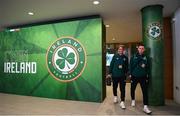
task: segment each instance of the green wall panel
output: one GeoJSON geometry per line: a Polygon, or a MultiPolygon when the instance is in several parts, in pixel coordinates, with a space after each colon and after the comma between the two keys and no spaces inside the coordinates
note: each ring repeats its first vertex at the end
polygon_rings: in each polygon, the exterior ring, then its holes
{"type": "Polygon", "coordinates": [[[102,102],[104,98],[103,89],[106,89],[102,86],[104,78],[102,71],[103,70],[102,63],[103,58],[102,45],[103,45],[102,36],[104,32],[102,18],[97,18],[84,19],[55,23],[24,27],[12,32],[8,30],[0,32],[0,92],[32,96],[44,97],[51,98],[83,101],[102,102]],[[21,72],[19,74],[17,70],[22,70],[24,69],[19,67],[23,66],[22,62],[35,62],[34,71],[36,67],[36,72],[26,73],[21,72]],[[62,43],[54,49],[53,46],[56,41],[66,41],[65,45],[62,43]],[[67,43],[68,39],[74,41],[78,43],[77,47],[74,46],[67,43]],[[52,69],[56,69],[58,77],[56,77],[56,73],[50,70],[52,65],[52,69]],[[78,51],[78,47],[82,47],[82,51],[78,51]],[[82,69],[76,69],[80,67],[78,66],[85,67],[82,69]],[[8,63],[11,63],[14,62],[10,67],[8,63]],[[66,76],[71,73],[72,77],[66,76]],[[17,63],[19,68],[15,69],[17,63]],[[64,53],[67,49],[67,55],[64,53]],[[4,63],[7,63],[6,68],[4,63]],[[64,71],[68,69],[71,71],[64,71]],[[82,73],[80,75],[78,71],[82,73]],[[68,56],[71,52],[72,54],[68,56]],[[85,55],[82,57],[83,53],[85,55]],[[59,62],[57,61],[59,58],[59,62]],[[3,69],[7,69],[6,71],[3,69]],[[72,78],[72,80],[68,79],[72,78]],[[76,73],[73,72],[77,71],[76,73]]]}

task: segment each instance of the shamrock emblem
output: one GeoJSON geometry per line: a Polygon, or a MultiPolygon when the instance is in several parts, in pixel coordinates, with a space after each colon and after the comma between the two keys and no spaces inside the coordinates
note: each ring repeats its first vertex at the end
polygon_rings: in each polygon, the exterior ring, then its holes
{"type": "Polygon", "coordinates": [[[152,26],[154,27],[150,28],[150,35],[155,38],[159,36],[160,34],[160,28],[157,26],[152,26]]]}
{"type": "Polygon", "coordinates": [[[68,65],[72,64],[71,65],[75,63],[75,54],[71,52],[69,54],[68,51],[66,48],[62,48],[64,49],[58,51],[58,55],[60,58],[56,60],[56,63],[60,69],[64,69],[66,65],[70,70],[70,66],[68,65]]]}

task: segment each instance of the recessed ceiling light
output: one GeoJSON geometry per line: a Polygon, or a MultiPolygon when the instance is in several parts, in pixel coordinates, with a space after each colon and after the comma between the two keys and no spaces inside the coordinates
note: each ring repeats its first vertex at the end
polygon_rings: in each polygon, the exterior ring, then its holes
{"type": "Polygon", "coordinates": [[[100,2],[96,0],[97,1],[93,1],[94,6],[95,5],[98,5],[100,2]]]}
{"type": "Polygon", "coordinates": [[[107,28],[111,26],[107,24],[106,26],[107,28]]]}
{"type": "Polygon", "coordinates": [[[28,12],[28,14],[32,16],[33,15],[35,14],[32,12],[28,12]]]}
{"type": "Polygon", "coordinates": [[[20,29],[18,28],[14,29],[10,29],[9,31],[11,32],[20,31],[20,29]]]}

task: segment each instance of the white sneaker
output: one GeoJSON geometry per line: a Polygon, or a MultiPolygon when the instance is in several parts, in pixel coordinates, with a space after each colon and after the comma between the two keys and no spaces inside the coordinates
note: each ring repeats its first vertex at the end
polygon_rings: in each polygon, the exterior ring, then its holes
{"type": "Polygon", "coordinates": [[[116,96],[114,96],[114,101],[113,99],[114,103],[116,103],[118,102],[118,97],[116,96]]]}
{"type": "Polygon", "coordinates": [[[135,100],[132,100],[131,105],[133,107],[135,107],[135,100]]]}
{"type": "Polygon", "coordinates": [[[150,110],[149,109],[147,106],[148,105],[144,105],[143,111],[147,114],[151,114],[153,112],[150,110]]]}
{"type": "Polygon", "coordinates": [[[125,109],[126,108],[124,102],[122,100],[120,103],[120,107],[123,109],[125,109]]]}

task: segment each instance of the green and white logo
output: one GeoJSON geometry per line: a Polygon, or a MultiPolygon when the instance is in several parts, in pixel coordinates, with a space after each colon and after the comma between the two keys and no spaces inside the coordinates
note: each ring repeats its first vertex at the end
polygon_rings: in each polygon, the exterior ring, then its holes
{"type": "Polygon", "coordinates": [[[162,28],[160,24],[161,23],[153,23],[149,25],[147,31],[148,36],[152,39],[154,40],[158,40],[162,32],[162,28]]]}
{"type": "Polygon", "coordinates": [[[86,53],[84,48],[80,42],[76,39],[72,37],[62,37],[54,42],[49,48],[46,55],[47,55],[46,58],[47,67],[50,74],[56,79],[63,82],[67,82],[72,81],[78,78],[82,73],[85,67],[86,63],[86,53]]]}

